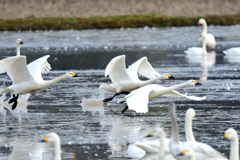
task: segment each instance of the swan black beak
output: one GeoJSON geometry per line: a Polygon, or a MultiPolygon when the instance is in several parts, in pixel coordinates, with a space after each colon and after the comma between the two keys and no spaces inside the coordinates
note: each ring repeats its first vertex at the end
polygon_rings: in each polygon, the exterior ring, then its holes
{"type": "Polygon", "coordinates": [[[176,77],[170,76],[169,79],[174,79],[176,77]]]}
{"type": "Polygon", "coordinates": [[[75,74],[73,77],[79,77],[79,76],[75,74]]]}
{"type": "Polygon", "coordinates": [[[24,44],[21,40],[20,44],[24,44]]]}
{"type": "Polygon", "coordinates": [[[194,85],[202,85],[202,84],[198,82],[194,85]]]}
{"type": "Polygon", "coordinates": [[[150,134],[147,135],[147,136],[144,137],[152,137],[152,135],[150,134]]]}

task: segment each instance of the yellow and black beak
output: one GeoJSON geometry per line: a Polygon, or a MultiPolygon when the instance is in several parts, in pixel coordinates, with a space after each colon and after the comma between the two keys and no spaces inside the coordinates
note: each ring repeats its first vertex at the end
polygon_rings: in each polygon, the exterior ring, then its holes
{"type": "Polygon", "coordinates": [[[202,84],[196,81],[194,81],[195,85],[202,85],[202,84]]]}
{"type": "Polygon", "coordinates": [[[174,79],[176,77],[174,77],[169,74],[167,74],[167,75],[169,79],[174,79]]]}
{"type": "Polygon", "coordinates": [[[20,44],[23,44],[23,41],[21,40],[19,40],[20,44]]]}
{"type": "Polygon", "coordinates": [[[80,77],[75,74],[75,73],[71,73],[72,76],[75,77],[80,77]]]}
{"type": "Polygon", "coordinates": [[[179,154],[177,155],[180,156],[184,156],[185,155],[187,151],[185,150],[183,151],[179,154]]]}
{"type": "Polygon", "coordinates": [[[223,136],[226,138],[228,137],[229,133],[227,133],[223,136]]]}
{"type": "Polygon", "coordinates": [[[47,142],[49,138],[47,135],[41,142],[47,142]]]}
{"type": "Polygon", "coordinates": [[[144,137],[153,137],[154,132],[151,133],[144,137]]]}

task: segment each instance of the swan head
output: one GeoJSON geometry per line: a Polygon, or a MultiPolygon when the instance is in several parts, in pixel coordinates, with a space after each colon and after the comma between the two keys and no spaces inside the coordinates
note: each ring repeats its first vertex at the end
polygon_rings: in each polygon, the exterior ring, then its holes
{"type": "Polygon", "coordinates": [[[194,109],[193,108],[189,108],[186,113],[187,117],[188,117],[188,116],[192,118],[196,116],[196,113],[194,109]]]}
{"type": "Polygon", "coordinates": [[[60,142],[60,140],[59,136],[55,133],[50,133],[44,138],[43,142],[47,142],[56,143],[60,142]]]}
{"type": "Polygon", "coordinates": [[[193,157],[194,157],[195,153],[194,155],[194,150],[190,148],[188,149],[187,149],[183,151],[178,155],[180,156],[184,156],[190,159],[193,157]]]}
{"type": "Polygon", "coordinates": [[[71,72],[67,72],[65,75],[67,76],[67,78],[80,77],[75,74],[76,73],[71,72]]]}
{"type": "Polygon", "coordinates": [[[23,41],[21,39],[17,39],[16,42],[17,45],[19,45],[23,44],[23,41]]]}
{"type": "Polygon", "coordinates": [[[206,24],[206,23],[205,19],[201,18],[200,20],[199,18],[198,24],[203,24],[201,25],[205,24],[206,24]]]}
{"type": "Polygon", "coordinates": [[[176,77],[174,77],[169,74],[166,73],[162,75],[166,78],[164,79],[174,79],[176,77]]]}
{"type": "Polygon", "coordinates": [[[163,128],[159,128],[161,127],[157,128],[157,129],[146,136],[144,137],[154,137],[158,138],[160,136],[165,136],[165,132],[164,132],[163,128]]]}
{"type": "MultiPolygon", "coordinates": [[[[236,139],[237,136],[238,137],[236,130],[232,128],[230,128],[226,130],[224,136],[225,138],[231,141],[232,140],[236,139]]],[[[237,138],[237,139],[238,139],[239,138],[237,138]]]]}
{"type": "Polygon", "coordinates": [[[189,86],[201,85],[203,85],[195,80],[190,80],[186,82],[188,83],[186,84],[189,84],[189,86]]]}

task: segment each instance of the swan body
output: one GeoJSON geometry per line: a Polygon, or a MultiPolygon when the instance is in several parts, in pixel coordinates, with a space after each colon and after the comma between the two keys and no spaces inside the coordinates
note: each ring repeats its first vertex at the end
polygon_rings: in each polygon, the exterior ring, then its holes
{"type": "Polygon", "coordinates": [[[231,48],[222,52],[225,54],[228,55],[240,55],[240,47],[235,47],[237,48],[231,48]]]}
{"type": "Polygon", "coordinates": [[[134,63],[127,69],[126,68],[125,59],[126,55],[121,55],[112,59],[107,66],[105,72],[105,77],[109,76],[112,82],[113,83],[109,85],[105,84],[101,84],[99,88],[99,89],[109,91],[114,93],[129,92],[136,89],[146,85],[157,81],[160,80],[166,79],[173,78],[171,75],[167,74],[160,75],[151,65],[148,61],[147,57],[143,57],[134,63]],[[138,78],[138,73],[143,76],[144,76],[151,79],[149,80],[143,81],[138,78]]]}
{"type": "Polygon", "coordinates": [[[131,109],[137,112],[144,113],[148,112],[148,106],[149,100],[156,98],[160,96],[165,96],[184,97],[193,100],[200,101],[206,99],[206,97],[202,97],[188,96],[186,94],[182,94],[173,90],[177,89],[190,86],[201,85],[201,84],[194,80],[190,80],[183,83],[169,87],[164,87],[160,85],[154,84],[152,84],[145,86],[133,91],[129,94],[119,101],[119,103],[123,102],[127,102],[128,109],[131,109]]]}
{"type": "Polygon", "coordinates": [[[61,145],[59,136],[55,133],[50,133],[44,138],[43,142],[48,142],[53,143],[54,147],[54,160],[61,160],[61,145]]]}
{"type": "Polygon", "coordinates": [[[201,34],[201,39],[202,37],[203,43],[200,45],[203,47],[199,48],[201,47],[194,47],[188,48],[189,49],[183,52],[189,55],[203,55],[207,54],[206,45],[206,41],[207,43],[206,39],[207,41],[206,34],[201,34]]]}
{"type": "Polygon", "coordinates": [[[237,132],[232,128],[229,128],[229,129],[225,131],[225,133],[224,137],[228,139],[229,141],[230,139],[230,156],[229,160],[239,160],[239,141],[237,132]]]}
{"type": "Polygon", "coordinates": [[[168,109],[169,114],[171,119],[171,137],[170,141],[169,146],[171,152],[174,157],[180,160],[186,160],[187,158],[180,155],[178,154],[180,153],[184,150],[186,150],[190,148],[194,150],[196,158],[196,160],[201,160],[205,159],[212,158],[226,159],[222,154],[214,149],[210,146],[206,144],[198,142],[191,141],[187,142],[179,143],[179,135],[177,122],[175,113],[176,107],[174,103],[170,103],[168,109]]]}
{"type": "MultiPolygon", "coordinates": [[[[211,34],[207,33],[207,24],[205,20],[201,18],[198,22],[199,25],[200,23],[203,27],[203,30],[201,34],[206,34],[206,45],[204,45],[208,48],[210,48],[214,49],[216,45],[215,37],[211,34]]],[[[200,36],[198,40],[200,45],[202,46],[203,42],[203,38],[201,37],[200,36]]]]}
{"type": "Polygon", "coordinates": [[[0,70],[0,74],[3,73],[7,72],[7,73],[13,82],[14,83],[10,86],[6,88],[0,89],[0,94],[9,92],[22,95],[22,94],[26,94],[39,90],[46,88],[64,79],[75,77],[78,77],[73,73],[67,73],[62,76],[59,77],[52,80],[46,81],[45,81],[41,79],[35,79],[30,73],[26,65],[26,57],[24,56],[16,56],[14,57],[6,58],[0,61],[0,66],[1,66],[0,70]]]}

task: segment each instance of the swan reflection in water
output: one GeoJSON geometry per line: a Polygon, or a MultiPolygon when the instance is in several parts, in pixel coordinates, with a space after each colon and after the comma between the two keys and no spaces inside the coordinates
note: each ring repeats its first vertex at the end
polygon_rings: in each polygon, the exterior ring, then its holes
{"type": "Polygon", "coordinates": [[[30,94],[20,95],[18,101],[18,107],[14,110],[12,110],[12,104],[9,104],[8,102],[6,94],[2,94],[0,98],[0,114],[3,114],[2,118],[2,122],[3,120],[5,123],[6,117],[9,113],[10,114],[15,117],[17,117],[19,122],[21,122],[22,118],[23,117],[28,118],[27,109],[28,103],[28,99],[30,96],[30,94]]]}
{"type": "Polygon", "coordinates": [[[107,105],[107,103],[102,101],[103,100],[100,100],[96,98],[87,99],[83,98],[82,100],[81,107],[82,105],[82,110],[85,111],[90,111],[93,113],[91,114],[97,113],[101,115],[104,115],[104,109],[107,105]]]}
{"type": "Polygon", "coordinates": [[[200,78],[200,80],[207,80],[208,76],[208,67],[213,67],[215,65],[216,61],[216,52],[214,51],[211,51],[207,52],[207,54],[195,54],[197,55],[190,54],[186,54],[186,57],[189,62],[189,63],[196,64],[200,64],[202,68],[202,74],[200,78]]]}

